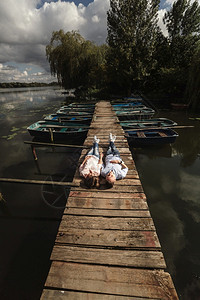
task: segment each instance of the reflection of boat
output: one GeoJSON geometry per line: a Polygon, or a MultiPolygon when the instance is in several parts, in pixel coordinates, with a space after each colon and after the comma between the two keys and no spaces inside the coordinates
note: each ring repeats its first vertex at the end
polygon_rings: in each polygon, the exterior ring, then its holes
{"type": "Polygon", "coordinates": [[[50,140],[50,139],[57,140],[63,140],[76,138],[75,139],[81,138],[86,136],[88,131],[88,128],[76,127],[69,127],[57,125],[55,125],[41,124],[40,122],[36,122],[28,127],[27,130],[29,131],[30,135],[38,138],[50,140]]]}
{"type": "Polygon", "coordinates": [[[132,120],[120,122],[120,125],[125,129],[134,128],[143,128],[160,127],[166,127],[173,126],[177,125],[177,123],[169,119],[163,118],[154,118],[156,119],[138,120],[132,120]]]}
{"type": "Polygon", "coordinates": [[[120,120],[128,120],[133,119],[137,120],[144,119],[148,119],[152,117],[154,115],[155,111],[153,109],[149,108],[145,107],[147,108],[137,109],[132,109],[125,111],[127,112],[120,111],[116,111],[116,113],[120,120]]]}
{"type": "Polygon", "coordinates": [[[72,116],[64,115],[52,114],[47,116],[43,119],[45,120],[49,120],[53,121],[57,123],[58,122],[69,122],[86,124],[90,124],[92,118],[90,117],[92,116],[86,117],[88,116],[74,116],[70,115],[72,116]]]}
{"type": "Polygon", "coordinates": [[[168,128],[166,129],[158,129],[130,130],[125,131],[125,136],[127,137],[129,144],[133,145],[137,147],[143,146],[154,145],[160,145],[165,144],[174,143],[179,134],[174,131],[174,130],[168,128]]]}
{"type": "Polygon", "coordinates": [[[186,110],[189,106],[189,104],[177,103],[171,103],[172,109],[177,110],[186,110]]]}

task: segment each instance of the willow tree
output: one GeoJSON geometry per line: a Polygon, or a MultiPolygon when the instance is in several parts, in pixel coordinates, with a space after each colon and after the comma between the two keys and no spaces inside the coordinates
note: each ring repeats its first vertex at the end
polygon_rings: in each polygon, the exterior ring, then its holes
{"type": "Polygon", "coordinates": [[[200,36],[200,8],[198,0],[191,2],[191,0],[176,0],[171,9],[165,15],[163,20],[166,25],[168,31],[169,37],[170,48],[171,56],[171,66],[176,67],[185,68],[190,66],[191,60],[196,50],[200,36]]]}
{"type": "Polygon", "coordinates": [[[58,78],[58,82],[65,88],[75,88],[80,86],[89,87],[95,85],[97,85],[103,81],[103,75],[102,75],[105,63],[105,58],[106,46],[97,46],[90,41],[84,39],[79,33],[74,31],[65,33],[61,30],[52,33],[52,37],[50,42],[46,49],[46,53],[48,60],[50,64],[51,73],[58,78]]]}
{"type": "Polygon", "coordinates": [[[155,43],[158,30],[157,17],[159,0],[114,0],[110,0],[110,9],[107,14],[108,34],[107,40],[110,47],[110,54],[108,58],[108,64],[111,75],[114,80],[114,84],[118,84],[121,87],[125,87],[129,92],[131,89],[134,81],[143,79],[144,77],[149,75],[151,71],[154,67],[156,62],[154,58],[155,43]]]}

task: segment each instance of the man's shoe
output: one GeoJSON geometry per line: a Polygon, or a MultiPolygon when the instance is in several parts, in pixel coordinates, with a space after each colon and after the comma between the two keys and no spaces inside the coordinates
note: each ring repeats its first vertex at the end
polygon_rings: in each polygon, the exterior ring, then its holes
{"type": "Polygon", "coordinates": [[[99,143],[100,139],[99,140],[95,134],[94,139],[95,144],[96,143],[99,143]]]}

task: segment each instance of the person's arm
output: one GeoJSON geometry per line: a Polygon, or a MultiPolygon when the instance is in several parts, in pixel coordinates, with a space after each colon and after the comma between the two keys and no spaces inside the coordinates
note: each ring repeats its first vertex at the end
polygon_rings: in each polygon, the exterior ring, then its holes
{"type": "Polygon", "coordinates": [[[99,164],[101,164],[102,166],[103,160],[103,153],[101,151],[100,156],[98,163],[99,164]]]}
{"type": "Polygon", "coordinates": [[[84,160],[80,166],[80,167],[84,167],[83,166],[88,159],[89,157],[90,156],[86,156],[84,160]]]}
{"type": "Polygon", "coordinates": [[[123,167],[121,168],[128,168],[125,163],[121,160],[111,160],[110,163],[114,163],[119,164],[123,167]]]}

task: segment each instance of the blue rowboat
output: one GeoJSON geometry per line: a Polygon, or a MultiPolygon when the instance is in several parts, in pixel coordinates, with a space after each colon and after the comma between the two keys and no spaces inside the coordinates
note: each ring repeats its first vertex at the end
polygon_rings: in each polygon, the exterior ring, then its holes
{"type": "Polygon", "coordinates": [[[58,141],[58,140],[77,139],[81,138],[86,137],[89,127],[87,128],[78,127],[74,127],[55,125],[41,124],[40,122],[36,122],[28,127],[27,129],[31,136],[41,139],[58,141]]]}
{"type": "Polygon", "coordinates": [[[142,103],[141,101],[133,101],[135,102],[131,102],[125,103],[127,102],[122,103],[118,103],[112,104],[112,105],[114,109],[123,108],[127,107],[128,108],[135,107],[143,104],[142,103]]]}
{"type": "Polygon", "coordinates": [[[47,116],[43,119],[46,121],[52,121],[56,123],[65,122],[75,123],[90,124],[92,119],[92,118],[90,115],[89,117],[85,116],[71,116],[54,114],[52,114],[47,116]]]}
{"type": "Polygon", "coordinates": [[[70,107],[66,108],[62,107],[60,109],[56,111],[56,113],[69,114],[67,113],[72,114],[72,113],[75,114],[86,114],[86,113],[90,114],[94,112],[94,111],[93,107],[92,109],[84,108],[68,108],[70,107]]]}
{"type": "Polygon", "coordinates": [[[120,111],[116,111],[116,114],[120,120],[120,121],[134,119],[134,120],[147,119],[151,118],[154,115],[155,111],[153,109],[149,108],[141,108],[143,109],[137,108],[139,109],[132,109],[124,112],[120,111]]]}
{"type": "Polygon", "coordinates": [[[178,137],[178,133],[171,129],[167,128],[165,129],[155,129],[133,130],[129,130],[125,131],[125,136],[128,140],[129,144],[135,147],[140,147],[154,145],[160,145],[174,143],[177,137],[178,137]]]}
{"type": "Polygon", "coordinates": [[[154,118],[156,119],[138,120],[132,120],[120,122],[120,124],[123,128],[124,129],[130,129],[144,128],[161,127],[167,127],[176,126],[177,124],[177,123],[169,119],[163,118],[154,118]]]}

